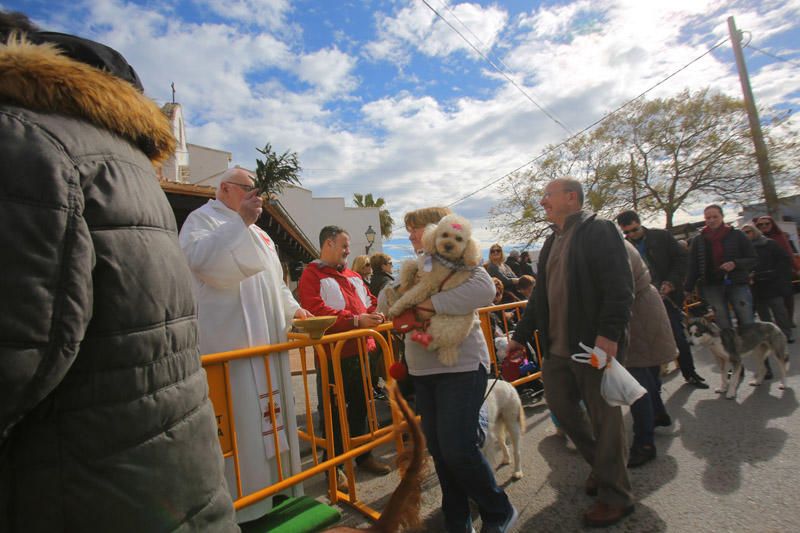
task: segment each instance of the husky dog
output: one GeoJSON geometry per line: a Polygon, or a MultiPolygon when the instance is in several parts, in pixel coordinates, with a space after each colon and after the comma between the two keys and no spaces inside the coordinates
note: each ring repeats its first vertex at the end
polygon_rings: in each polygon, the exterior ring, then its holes
{"type": "Polygon", "coordinates": [[[735,398],[737,388],[742,375],[742,358],[749,355],[753,357],[757,365],[756,377],[749,385],[756,386],[762,384],[766,371],[765,361],[769,355],[773,355],[778,364],[781,375],[780,389],[786,389],[786,373],[788,365],[787,339],[775,324],[767,322],[756,322],[751,325],[741,327],[739,333],[731,329],[722,330],[714,323],[705,318],[690,318],[688,324],[689,338],[695,346],[706,346],[716,358],[720,367],[721,383],[716,392],[720,393],[727,392],[726,397],[730,399],[735,398]],[[728,378],[728,368],[732,369],[732,377],[728,378]]]}
{"type": "Polygon", "coordinates": [[[514,471],[511,478],[517,480],[523,477],[521,466],[520,441],[521,434],[524,430],[525,418],[520,397],[514,386],[507,381],[490,379],[487,385],[488,395],[485,400],[488,413],[488,427],[483,452],[489,464],[493,466],[498,449],[502,452],[502,459],[498,466],[509,464],[510,458],[508,447],[506,441],[506,432],[510,439],[514,455],[514,471]]]}

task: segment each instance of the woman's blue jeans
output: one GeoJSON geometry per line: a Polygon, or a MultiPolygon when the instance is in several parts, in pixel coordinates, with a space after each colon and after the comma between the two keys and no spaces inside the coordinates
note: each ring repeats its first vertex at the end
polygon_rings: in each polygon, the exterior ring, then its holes
{"type": "Polygon", "coordinates": [[[751,325],[754,321],[754,314],[752,294],[749,287],[744,284],[736,284],[732,285],[716,285],[702,286],[701,295],[706,302],[714,308],[716,324],[722,329],[733,328],[728,305],[732,307],[737,319],[737,326],[751,325]]]}
{"type": "Polygon", "coordinates": [[[416,396],[416,409],[422,420],[422,426],[442,490],[442,505],[447,531],[451,533],[469,532],[472,526],[469,504],[471,498],[477,505],[484,524],[499,524],[505,521],[511,511],[511,505],[505,491],[497,486],[493,471],[480,451],[478,444],[478,417],[488,381],[486,369],[481,365],[476,371],[418,376],[413,376],[416,396]]]}

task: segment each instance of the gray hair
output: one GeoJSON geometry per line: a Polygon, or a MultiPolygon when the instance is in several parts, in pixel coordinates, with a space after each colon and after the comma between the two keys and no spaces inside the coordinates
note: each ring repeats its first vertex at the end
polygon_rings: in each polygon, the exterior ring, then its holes
{"type": "Polygon", "coordinates": [[[576,193],[577,198],[579,206],[582,207],[584,202],[584,195],[581,183],[577,179],[570,177],[566,177],[556,180],[561,183],[564,192],[572,192],[576,193]]]}
{"type": "Polygon", "coordinates": [[[244,169],[240,167],[234,167],[227,170],[221,175],[219,184],[216,191],[216,198],[220,200],[220,196],[221,184],[224,182],[230,182],[233,177],[240,173],[244,174],[249,178],[255,181],[255,180],[251,173],[244,169]]]}
{"type": "Polygon", "coordinates": [[[757,227],[754,223],[746,223],[741,226],[740,230],[744,231],[743,230],[747,228],[753,231],[756,236],[763,236],[763,234],[757,227]]]}

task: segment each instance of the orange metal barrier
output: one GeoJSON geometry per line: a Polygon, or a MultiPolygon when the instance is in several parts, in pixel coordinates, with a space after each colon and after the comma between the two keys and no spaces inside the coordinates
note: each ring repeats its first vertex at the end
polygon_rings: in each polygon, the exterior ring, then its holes
{"type": "MultiPolygon", "coordinates": [[[[392,425],[381,428],[378,424],[366,343],[366,338],[373,338],[383,354],[384,369],[388,369],[394,360],[391,344],[379,331],[386,332],[391,329],[391,324],[385,324],[372,329],[363,329],[328,335],[319,340],[311,340],[306,335],[291,334],[288,342],[208,355],[200,358],[208,376],[210,398],[214,406],[218,427],[218,435],[224,456],[233,458],[237,487],[234,508],[239,509],[273,495],[324,471],[329,472],[329,496],[332,504],[342,500],[374,520],[381,515],[357,498],[352,458],[394,439],[398,450],[402,450],[403,445],[400,433],[393,430],[403,428],[405,423],[395,407],[391,405],[392,425]],[[230,383],[229,361],[262,356],[265,361],[266,383],[272,383],[269,357],[292,349],[299,349],[301,353],[302,372],[307,432],[299,431],[299,436],[311,442],[313,466],[309,469],[289,476],[285,475],[280,453],[275,454],[278,482],[248,495],[243,495],[230,383]],[[346,400],[341,367],[341,351],[347,340],[356,340],[359,350],[358,355],[362,369],[362,383],[367,404],[369,433],[350,438],[346,412],[346,400]],[[332,435],[331,386],[338,406],[343,452],[335,456],[333,439],[316,436],[314,432],[313,417],[308,381],[309,375],[304,352],[307,347],[315,347],[322,384],[331,384],[322,388],[322,404],[325,414],[325,436],[332,435]],[[336,487],[335,467],[344,462],[348,483],[349,493],[339,492],[336,487]],[[318,446],[326,448],[328,460],[319,461],[318,446]],[[333,379],[329,376],[328,361],[332,362],[333,379]]],[[[264,417],[269,417],[273,428],[277,427],[276,405],[270,398],[264,417]]],[[[279,431],[273,431],[272,436],[275,450],[279,450],[279,431]]],[[[387,382],[391,379],[388,374],[383,377],[387,382]]]]}
{"type": "MultiPolygon", "coordinates": [[[[516,315],[516,320],[519,321],[527,304],[527,300],[522,301],[490,306],[478,309],[479,318],[490,355],[490,360],[496,375],[500,375],[500,369],[497,359],[496,351],[493,340],[495,336],[492,330],[491,319],[491,313],[498,311],[502,313],[502,327],[504,335],[510,340],[511,336],[508,317],[506,316],[506,312],[512,312],[516,315]]],[[[516,387],[526,383],[540,379],[542,375],[541,370],[533,373],[510,382],[516,387]]],[[[532,340],[534,344],[540,370],[542,367],[542,358],[539,340],[538,331],[536,331],[532,340]]]]}
{"type": "MultiPolygon", "coordinates": [[[[387,322],[372,329],[362,329],[328,335],[314,341],[305,335],[290,333],[288,342],[202,356],[201,360],[208,377],[210,399],[213,403],[218,426],[218,435],[224,456],[233,458],[236,481],[236,496],[233,507],[240,509],[274,495],[323,472],[328,472],[328,493],[331,503],[344,502],[372,519],[378,519],[381,514],[357,498],[353,458],[393,440],[399,452],[404,448],[400,433],[406,425],[395,405],[391,406],[392,426],[379,427],[372,385],[372,372],[366,345],[366,338],[373,338],[381,350],[383,365],[383,377],[387,382],[391,380],[388,370],[394,361],[394,350],[388,335],[393,325],[387,322]],[[278,482],[246,495],[242,494],[242,484],[232,398],[229,365],[231,361],[263,356],[265,363],[266,383],[272,383],[269,357],[294,349],[299,350],[304,393],[305,419],[305,430],[298,429],[298,437],[310,443],[313,466],[293,475],[285,475],[280,452],[275,455],[278,477],[278,482]],[[341,364],[341,352],[345,342],[356,339],[359,359],[368,415],[368,434],[351,437],[347,420],[346,401],[341,364]],[[315,351],[318,372],[323,383],[321,403],[324,413],[326,436],[333,434],[332,401],[337,402],[343,449],[339,455],[335,454],[333,439],[316,435],[313,420],[313,414],[316,406],[312,406],[308,378],[317,379],[307,364],[306,351],[309,347],[315,351]],[[348,483],[348,494],[337,490],[335,467],[343,463],[348,483]],[[320,460],[318,447],[325,449],[328,458],[324,461],[320,460]],[[333,372],[330,376],[329,362],[333,372]]],[[[513,311],[519,320],[527,302],[523,301],[478,309],[479,317],[495,371],[499,373],[489,313],[495,311],[513,311]]],[[[273,428],[277,427],[276,406],[270,397],[264,417],[269,417],[273,428]]],[[[540,371],[511,382],[516,386],[541,378],[540,371]]],[[[541,369],[541,353],[537,333],[533,339],[541,369]]],[[[273,431],[272,436],[275,450],[279,450],[279,431],[273,431]]],[[[509,336],[508,318],[503,314],[503,331],[509,336]]]]}

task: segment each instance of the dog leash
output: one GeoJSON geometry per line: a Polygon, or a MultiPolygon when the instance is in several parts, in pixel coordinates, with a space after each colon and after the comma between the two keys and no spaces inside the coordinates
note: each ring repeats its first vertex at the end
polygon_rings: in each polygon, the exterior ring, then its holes
{"type": "Polygon", "coordinates": [[[483,405],[486,401],[492,390],[498,381],[500,381],[500,377],[496,376],[492,384],[486,392],[480,407],[484,406],[483,405]]]}

